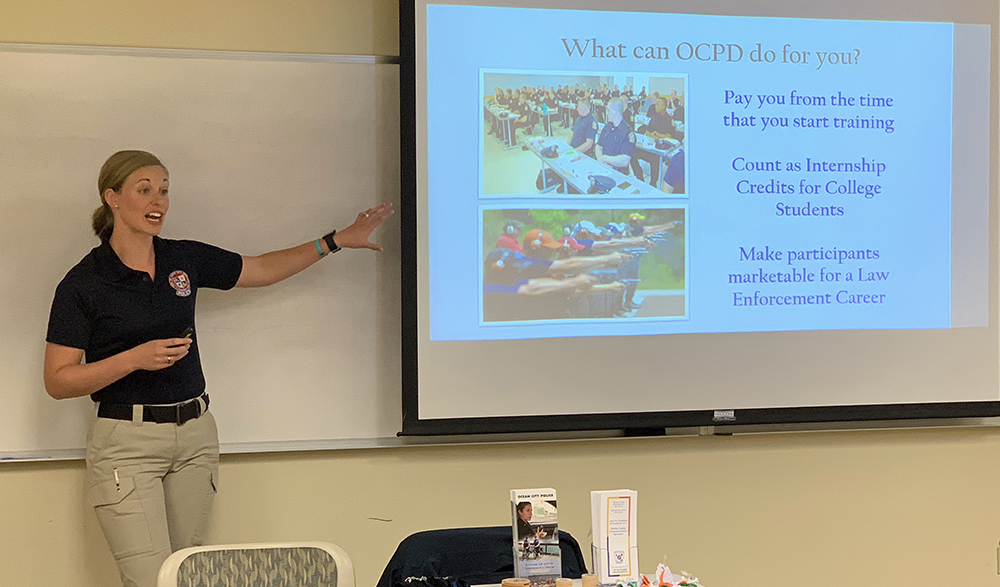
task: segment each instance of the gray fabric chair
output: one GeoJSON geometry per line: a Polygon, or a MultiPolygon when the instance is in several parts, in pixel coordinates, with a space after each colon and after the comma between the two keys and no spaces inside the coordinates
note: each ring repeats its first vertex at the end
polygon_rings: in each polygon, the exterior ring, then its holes
{"type": "Polygon", "coordinates": [[[186,548],[172,554],[164,563],[159,573],[157,587],[228,587],[234,585],[249,587],[355,587],[354,569],[349,556],[339,546],[321,542],[295,542],[291,543],[269,543],[214,545],[186,548]]]}

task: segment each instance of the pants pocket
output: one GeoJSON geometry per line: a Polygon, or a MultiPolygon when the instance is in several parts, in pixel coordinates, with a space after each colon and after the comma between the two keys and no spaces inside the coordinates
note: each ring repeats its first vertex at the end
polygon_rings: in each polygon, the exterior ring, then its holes
{"type": "Polygon", "coordinates": [[[204,544],[208,528],[210,515],[215,495],[217,492],[218,475],[217,470],[212,470],[208,478],[208,487],[204,489],[205,493],[203,509],[191,541],[191,545],[198,546],[204,544]]]}
{"type": "Polygon", "coordinates": [[[133,478],[119,474],[119,478],[100,482],[91,487],[90,498],[99,522],[113,555],[116,560],[143,553],[152,552],[153,546],[147,517],[142,507],[142,503],[133,478]]]}
{"type": "Polygon", "coordinates": [[[88,456],[92,456],[104,448],[112,437],[122,421],[120,420],[104,418],[94,418],[90,427],[87,440],[88,456]]]}

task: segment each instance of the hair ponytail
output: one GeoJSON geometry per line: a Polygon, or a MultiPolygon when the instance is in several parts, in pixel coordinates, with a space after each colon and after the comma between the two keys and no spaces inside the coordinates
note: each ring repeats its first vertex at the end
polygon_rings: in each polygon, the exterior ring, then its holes
{"type": "Polygon", "coordinates": [[[92,216],[92,226],[95,233],[103,242],[107,242],[110,238],[114,228],[114,215],[103,194],[109,189],[119,192],[130,175],[137,170],[149,166],[158,166],[167,170],[156,156],[145,151],[133,150],[125,150],[113,154],[104,164],[101,169],[98,180],[98,191],[101,202],[101,206],[95,210],[92,216]]]}
{"type": "Polygon", "coordinates": [[[114,217],[109,205],[104,201],[102,196],[102,205],[95,210],[92,216],[92,226],[95,233],[103,243],[109,240],[113,231],[114,225],[114,217]]]}

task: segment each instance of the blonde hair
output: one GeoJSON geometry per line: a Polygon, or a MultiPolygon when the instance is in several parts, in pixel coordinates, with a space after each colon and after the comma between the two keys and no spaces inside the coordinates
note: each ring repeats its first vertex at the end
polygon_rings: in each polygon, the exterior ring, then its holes
{"type": "Polygon", "coordinates": [[[114,220],[113,213],[103,194],[109,189],[119,192],[130,175],[137,170],[149,166],[158,166],[167,170],[157,157],[149,152],[137,150],[124,150],[116,153],[109,157],[102,167],[98,179],[98,188],[101,205],[92,214],[92,226],[95,233],[104,243],[110,239],[114,226],[114,220]]]}

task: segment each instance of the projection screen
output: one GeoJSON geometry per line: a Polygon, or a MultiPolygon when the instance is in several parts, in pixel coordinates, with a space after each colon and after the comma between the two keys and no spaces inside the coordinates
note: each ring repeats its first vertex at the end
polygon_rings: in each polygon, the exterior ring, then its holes
{"type": "Polygon", "coordinates": [[[1000,354],[997,317],[996,46],[997,4],[973,1],[908,3],[734,2],[624,2],[401,3],[404,435],[988,416],[1000,414],[1000,354]]]}

